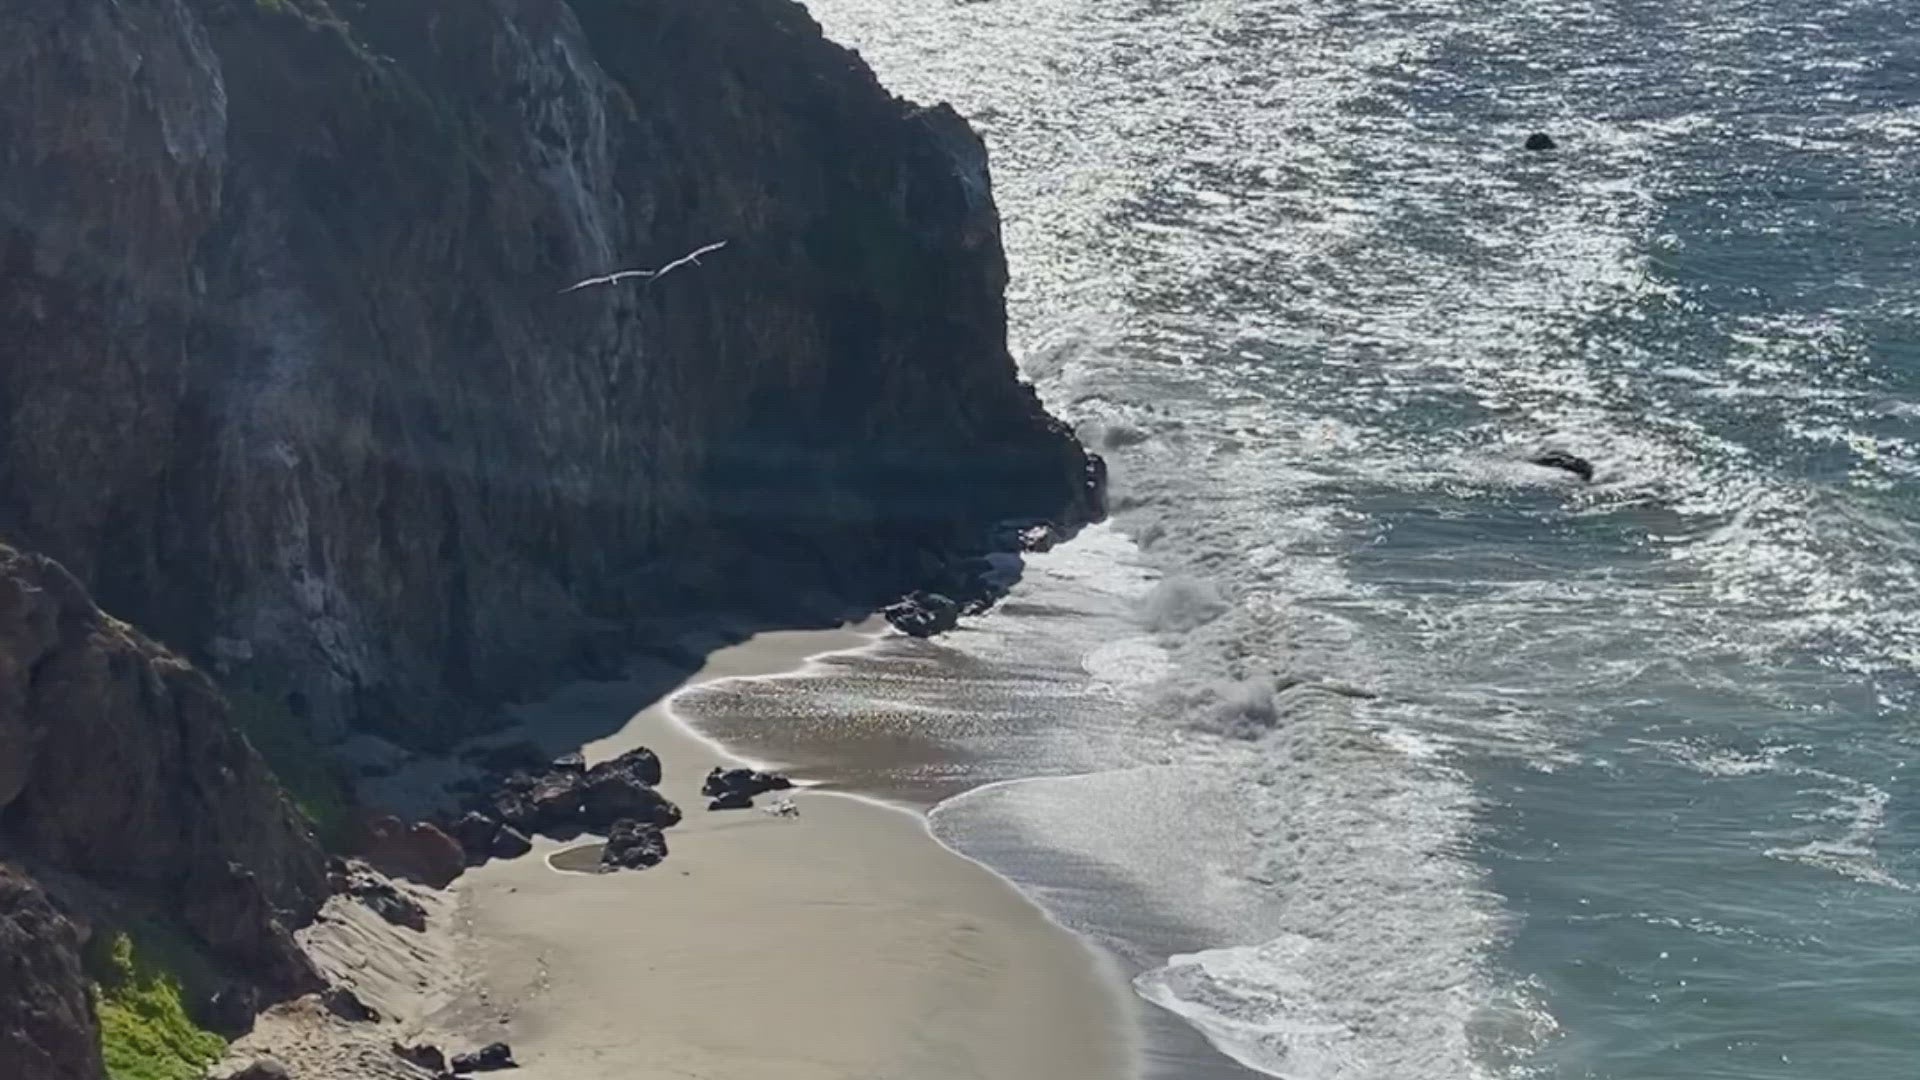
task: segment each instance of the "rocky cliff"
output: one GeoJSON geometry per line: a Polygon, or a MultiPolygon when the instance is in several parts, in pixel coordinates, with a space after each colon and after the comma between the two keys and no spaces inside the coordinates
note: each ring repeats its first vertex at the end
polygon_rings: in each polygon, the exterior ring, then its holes
{"type": "Polygon", "coordinates": [[[327,893],[321,855],[308,826],[287,803],[264,764],[229,722],[224,701],[208,679],[185,662],[97,608],[69,574],[49,560],[0,546],[0,854],[76,875],[147,902],[154,911],[177,918],[216,954],[276,989],[297,990],[313,985],[314,977],[287,930],[307,922],[327,893]]]}
{"type": "Polygon", "coordinates": [[[229,722],[225,703],[209,681],[190,665],[97,608],[74,579],[53,561],[0,546],[0,861],[0,946],[0,1075],[27,1079],[99,1076],[99,1040],[79,964],[80,931],[21,870],[23,866],[65,884],[66,900],[87,920],[157,919],[186,930],[196,946],[247,983],[283,994],[315,988],[319,978],[289,932],[311,918],[327,893],[321,855],[308,827],[287,802],[263,763],[229,722]]]}
{"type": "Polygon", "coordinates": [[[815,621],[900,595],[954,556],[981,552],[996,519],[1050,519],[1070,527],[1098,513],[1097,468],[1020,382],[1004,345],[1003,262],[983,145],[952,111],[897,100],[787,0],[47,0],[0,9],[0,532],[64,562],[107,608],[249,689],[270,693],[323,734],[354,725],[425,745],[473,730],[497,703],[608,664],[694,613],[724,610],[757,624],[815,621]],[[656,268],[723,241],[726,245],[665,275],[561,292],[569,283],[618,268],[656,268]]]}

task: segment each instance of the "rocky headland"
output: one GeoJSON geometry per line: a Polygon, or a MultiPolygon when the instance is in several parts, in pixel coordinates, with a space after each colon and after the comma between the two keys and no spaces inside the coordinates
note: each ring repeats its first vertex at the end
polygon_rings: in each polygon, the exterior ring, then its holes
{"type": "MultiPolygon", "coordinates": [[[[334,894],[410,924],[418,904],[384,884],[380,856],[456,874],[477,855],[443,829],[375,822],[329,755],[358,738],[404,753],[437,752],[502,725],[503,709],[578,677],[617,677],[636,654],[692,670],[711,643],[774,627],[823,626],[900,601],[908,629],[934,631],[991,602],[1016,554],[1101,516],[1104,472],[1020,379],[1005,346],[1005,266],[983,144],[951,109],[899,101],[790,0],[50,0],[0,10],[0,535],[0,844],[0,1075],[29,1079],[105,1076],[100,1024],[118,1022],[102,965],[159,994],[171,985],[196,1024],[240,1031],[262,1004],[319,989],[330,973],[294,940],[334,894]],[[676,264],[670,273],[568,289],[591,276],[676,264]],[[365,849],[376,866],[326,866],[327,847],[365,849]]],[[[551,791],[485,792],[486,852],[517,855],[531,832],[623,826],[619,851],[635,866],[657,860],[665,811],[634,792],[651,781],[559,769],[551,791]]]]}

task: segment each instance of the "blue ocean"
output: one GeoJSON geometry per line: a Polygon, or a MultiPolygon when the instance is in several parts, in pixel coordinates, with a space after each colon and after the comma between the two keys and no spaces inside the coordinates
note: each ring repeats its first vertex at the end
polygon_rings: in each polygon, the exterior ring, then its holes
{"type": "Polygon", "coordinates": [[[1115,519],[1030,562],[1010,601],[937,644],[896,639],[775,687],[728,686],[730,714],[779,717],[783,758],[804,762],[809,732],[869,743],[885,766],[842,782],[925,804],[942,839],[1001,871],[1116,958],[1137,996],[1149,1076],[1310,1080],[1907,1080],[1920,1074],[1920,11],[1891,0],[809,0],[814,16],[909,98],[953,101],[988,141],[1013,278],[1009,301],[1016,353],[1048,401],[1112,462],[1115,519]],[[1591,481],[1532,460],[1556,450],[1592,463],[1591,481]]]}

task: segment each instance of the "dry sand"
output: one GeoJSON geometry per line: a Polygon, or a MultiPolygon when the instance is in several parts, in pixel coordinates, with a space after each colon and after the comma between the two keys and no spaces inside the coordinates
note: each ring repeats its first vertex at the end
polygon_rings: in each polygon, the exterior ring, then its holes
{"type": "MultiPolygon", "coordinates": [[[[459,884],[482,1005],[462,1023],[473,1037],[513,1043],[524,1080],[737,1080],[760,1075],[796,1080],[1114,1080],[1131,1075],[1133,1055],[1118,981],[1088,947],[1046,917],[1000,877],[938,845],[917,814],[840,794],[796,792],[797,817],[777,817],[760,811],[708,812],[697,788],[710,766],[738,762],[681,725],[663,702],[642,712],[616,734],[585,746],[590,762],[645,744],[663,759],[665,793],[681,805],[687,819],[667,834],[671,856],[654,869],[592,876],[555,870],[547,857],[564,846],[540,840],[533,855],[468,872],[459,884]]],[[[773,632],[716,653],[690,682],[794,670],[810,655],[860,644],[856,632],[773,632]]],[[[526,729],[553,743],[623,707],[621,686],[578,686],[531,711],[526,729]]]]}

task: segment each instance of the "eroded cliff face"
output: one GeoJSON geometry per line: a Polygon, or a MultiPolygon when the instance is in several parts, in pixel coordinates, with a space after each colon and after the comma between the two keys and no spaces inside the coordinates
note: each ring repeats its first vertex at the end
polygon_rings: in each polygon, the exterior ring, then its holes
{"type": "Polygon", "coordinates": [[[0,10],[0,525],[15,541],[63,560],[111,609],[235,681],[274,692],[324,733],[351,724],[427,744],[473,729],[493,704],[609,662],[691,611],[725,609],[770,622],[803,621],[881,602],[918,584],[941,558],[980,550],[991,521],[1027,517],[1075,525],[1098,512],[1093,463],[1019,381],[1004,344],[1004,265],[982,144],[954,113],[897,101],[790,0],[47,0],[0,10]],[[622,267],[654,267],[723,240],[727,246],[655,280],[559,292],[572,281],[622,267]]]}
{"type": "Polygon", "coordinates": [[[82,974],[79,934],[71,921],[59,912],[31,879],[0,862],[0,1060],[0,1075],[21,1080],[96,1080],[103,1075],[97,1020],[82,974]]]}
{"type": "MultiPolygon", "coordinates": [[[[322,857],[308,826],[288,804],[266,767],[229,722],[225,703],[208,679],[181,659],[98,609],[72,577],[51,560],[0,546],[0,855],[41,870],[60,871],[139,906],[135,913],[177,921],[216,959],[271,991],[294,992],[315,988],[319,979],[289,932],[310,920],[327,894],[322,857]]],[[[0,863],[0,888],[26,920],[39,919],[30,892],[7,883],[0,863]]]]}

